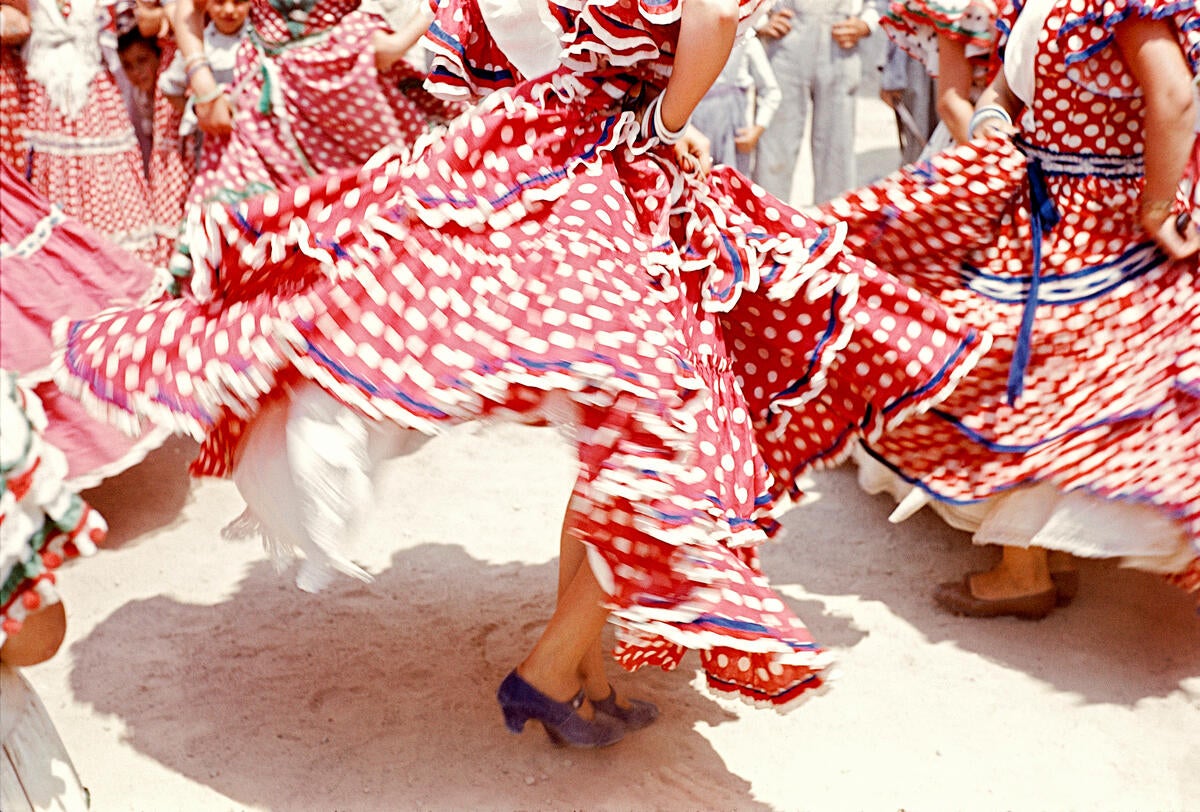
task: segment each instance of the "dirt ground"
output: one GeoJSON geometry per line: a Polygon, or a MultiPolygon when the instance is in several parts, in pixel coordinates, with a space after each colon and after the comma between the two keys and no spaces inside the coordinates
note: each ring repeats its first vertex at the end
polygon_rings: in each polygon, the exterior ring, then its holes
{"type": "Polygon", "coordinates": [[[695,658],[679,671],[613,675],[621,688],[659,703],[662,721],[603,752],[557,750],[533,727],[517,738],[504,729],[493,691],[537,636],[553,601],[556,538],[573,471],[569,449],[552,429],[463,427],[388,465],[357,559],[378,576],[370,585],[344,579],[317,597],[300,592],[275,570],[255,541],[225,541],[219,531],[243,506],[230,482],[187,480],[191,442],[175,440],[137,468],[88,494],[113,523],[110,548],[69,568],[61,579],[72,623],[66,646],[50,663],[25,671],[49,709],[99,810],[741,810],[1183,810],[1200,808],[1200,619],[1188,597],[1152,577],[1095,562],[1083,565],[1083,592],[1074,605],[1038,623],[958,619],[937,612],[928,595],[932,584],[987,562],[990,554],[926,513],[898,526],[887,524],[887,501],[861,494],[849,469],[815,477],[809,503],[787,514],[784,538],[766,549],[764,565],[773,582],[840,662],[832,685],[786,716],[714,699],[695,687],[695,658]]]}

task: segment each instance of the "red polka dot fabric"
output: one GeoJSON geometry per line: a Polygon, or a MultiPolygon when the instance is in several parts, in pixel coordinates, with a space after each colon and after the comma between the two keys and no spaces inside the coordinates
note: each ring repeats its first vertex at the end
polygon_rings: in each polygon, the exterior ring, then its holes
{"type": "MultiPolygon", "coordinates": [[[[191,149],[194,145],[193,140],[180,138],[180,127],[184,111],[175,107],[162,92],[156,89],[153,124],[152,147],[148,173],[152,222],[158,244],[157,265],[165,267],[173,251],[183,217],[185,203],[196,175],[196,158],[191,149]]],[[[172,40],[160,40],[160,70],[167,70],[176,50],[172,40]]]]}
{"type": "Polygon", "coordinates": [[[29,88],[24,65],[18,49],[0,46],[0,160],[24,174],[27,165],[28,147],[23,129],[26,112],[30,107],[29,88]]]}
{"type": "MultiPolygon", "coordinates": [[[[937,304],[843,250],[844,226],[815,224],[726,167],[706,177],[680,169],[672,148],[643,140],[633,111],[662,88],[622,66],[592,67],[584,74],[565,64],[557,73],[500,91],[412,148],[383,151],[361,169],[315,177],[286,191],[207,211],[188,243],[196,268],[192,297],[74,323],[64,349],[61,383],[111,407],[175,423],[204,440],[197,473],[227,475],[246,421],[294,380],[309,379],[368,417],[430,432],[447,423],[490,417],[536,419],[548,398],[569,396],[580,414],[576,437],[580,466],[571,524],[609,570],[622,665],[674,667],[686,649],[698,649],[711,687],[766,705],[785,705],[820,683],[828,658],[759,572],[752,546],[768,538],[803,472],[841,460],[850,444],[941,400],[986,349],[986,335],[964,327],[937,304]]],[[[438,16],[439,37],[461,44],[461,62],[438,78],[484,74],[469,44],[488,42],[472,4],[456,4],[438,16]]],[[[599,3],[589,9],[638,42],[664,35],[644,5],[599,3]]]]}
{"type": "Polygon", "coordinates": [[[1160,508],[1179,523],[1200,554],[1200,295],[1196,258],[1170,263],[1137,222],[1137,206],[1142,183],[1143,99],[1131,92],[1098,92],[1098,88],[1132,90],[1131,77],[1110,43],[1111,25],[1128,14],[1151,14],[1172,19],[1190,56],[1200,24],[1192,4],[1103,4],[1072,0],[1057,4],[1040,36],[1033,128],[1018,146],[1002,140],[980,141],[951,150],[822,207],[827,221],[849,224],[848,245],[937,299],[965,322],[995,334],[995,348],[944,403],[869,444],[872,453],[941,500],[969,503],[1035,481],[1160,508]],[[1031,199],[1039,178],[1060,219],[1042,237],[1040,266],[1035,265],[1031,199]],[[1027,368],[1014,359],[1027,307],[1034,307],[1027,368]],[[1020,392],[1014,400],[1009,380],[1015,365],[1020,392]]]}
{"type": "Polygon", "coordinates": [[[148,185],[136,137],[115,79],[103,68],[92,81],[88,101],[76,115],[69,115],[56,106],[39,82],[29,80],[30,102],[25,123],[30,151],[30,181],[40,194],[111,241],[148,262],[154,262],[160,253],[151,223],[148,185]]]}
{"type": "Polygon", "coordinates": [[[362,165],[374,152],[394,142],[409,143],[428,127],[431,114],[450,116],[460,108],[433,100],[418,86],[413,68],[403,63],[381,76],[376,69],[372,37],[388,25],[377,15],[356,11],[358,0],[319,0],[300,22],[283,17],[267,0],[254,0],[249,15],[255,32],[240,47],[231,101],[238,112],[235,131],[226,144],[207,145],[189,202],[232,201],[270,189],[283,189],[317,173],[362,165]]]}

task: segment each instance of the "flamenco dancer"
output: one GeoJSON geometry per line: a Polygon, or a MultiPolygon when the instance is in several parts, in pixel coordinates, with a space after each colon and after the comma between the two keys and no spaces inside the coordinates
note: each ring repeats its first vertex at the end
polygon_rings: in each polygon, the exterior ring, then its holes
{"type": "Polygon", "coordinates": [[[619,628],[616,658],[623,667],[676,667],[687,649],[697,649],[710,688],[766,706],[786,706],[820,683],[829,659],[757,571],[753,549],[772,532],[799,474],[844,457],[853,442],[943,398],[986,348],[986,336],[960,327],[935,304],[842,250],[843,227],[820,228],[727,167],[709,172],[702,142],[687,132],[689,114],[723,67],[736,35],[759,10],[760,0],[508,2],[441,2],[427,42],[435,54],[430,86],[447,97],[483,101],[409,150],[384,150],[360,170],[322,176],[284,192],[207,210],[189,239],[196,271],[191,296],[76,322],[62,334],[60,383],[103,411],[168,423],[203,440],[196,475],[232,475],[274,548],[301,550],[300,586],[315,590],[337,571],[366,577],[339,548],[369,494],[373,462],[411,437],[475,418],[548,419],[574,427],[580,470],[567,513],[556,610],[532,651],[503,682],[498,697],[510,730],[537,719],[557,742],[583,747],[608,745],[654,718],[654,707],[614,699],[599,662],[599,634],[610,615],[619,628]]]}
{"type": "Polygon", "coordinates": [[[1195,205],[1177,191],[1194,142],[1195,109],[1190,83],[1200,61],[1200,22],[1194,4],[1152,0],[1032,0],[1002,10],[999,36],[1004,68],[981,99],[972,121],[974,141],[826,206],[827,221],[850,221],[848,244],[939,299],[966,322],[986,327],[997,336],[996,347],[945,403],[865,446],[871,458],[859,472],[863,486],[902,498],[897,521],[928,502],[952,525],[974,532],[975,543],[1001,545],[1004,554],[996,568],[939,586],[935,598],[948,610],[964,615],[1039,618],[1072,601],[1079,584],[1070,556],[1121,557],[1125,564],[1161,573],[1189,591],[1200,587],[1200,297],[1195,223],[1184,216],[1195,205]]]}
{"type": "Polygon", "coordinates": [[[248,11],[252,32],[240,50],[230,93],[215,80],[204,53],[203,34],[205,19],[203,0],[177,0],[175,11],[178,50],[183,54],[199,127],[207,134],[231,138],[223,153],[213,152],[203,162],[189,201],[233,201],[265,191],[285,188],[319,172],[360,166],[378,150],[397,141],[410,143],[428,127],[429,106],[444,116],[454,112],[415,91],[411,99],[399,87],[407,79],[411,85],[419,76],[403,59],[405,52],[421,38],[431,19],[426,9],[412,15],[405,29],[392,31],[381,15],[360,10],[358,0],[302,0],[286,3],[253,0],[248,11]]]}

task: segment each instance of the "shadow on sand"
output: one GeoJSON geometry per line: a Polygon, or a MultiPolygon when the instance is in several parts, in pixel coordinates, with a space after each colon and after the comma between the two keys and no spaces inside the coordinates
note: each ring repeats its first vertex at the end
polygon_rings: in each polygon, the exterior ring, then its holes
{"type": "MultiPolygon", "coordinates": [[[[949,529],[928,509],[895,526],[886,520],[893,506],[889,496],[869,497],[857,487],[855,467],[848,466],[816,476],[816,489],[822,498],[789,513],[784,519],[786,534],[780,543],[763,547],[763,568],[773,583],[800,583],[811,593],[831,595],[857,594],[864,599],[880,601],[933,642],[946,641],[1034,677],[1060,690],[1075,692],[1089,702],[1131,705],[1147,697],[1163,697],[1179,689],[1180,681],[1200,675],[1200,621],[1193,598],[1155,576],[1118,567],[1111,561],[1081,561],[1081,593],[1073,604],[1036,623],[1007,618],[983,620],[950,616],[937,608],[931,597],[934,585],[992,565],[996,551],[973,546],[968,534],[949,529]]],[[[816,614],[801,614],[821,643],[843,646],[841,641],[824,637],[816,614]]]]}
{"type": "Polygon", "coordinates": [[[106,480],[96,487],[83,492],[82,496],[104,516],[109,526],[109,533],[104,546],[108,549],[118,549],[155,530],[169,526],[177,519],[188,498],[193,483],[187,468],[197,453],[197,443],[186,437],[172,436],[160,447],[152,451],[142,463],[106,480]]]}
{"type": "Polygon", "coordinates": [[[518,739],[505,730],[493,695],[502,678],[532,645],[551,609],[555,565],[485,564],[450,545],[424,544],[395,554],[390,567],[370,586],[342,580],[317,598],[297,591],[266,562],[252,565],[234,597],[213,607],[188,604],[163,596],[125,604],[72,647],[71,687],[78,699],[122,720],[131,745],[170,768],[241,803],[286,810],[507,809],[643,809],[649,796],[663,809],[764,809],[751,796],[749,783],[730,772],[696,725],[717,725],[736,718],[690,685],[691,667],[670,674],[655,670],[617,677],[622,687],[657,702],[664,711],[660,722],[601,753],[556,749],[533,724],[518,739]]]}

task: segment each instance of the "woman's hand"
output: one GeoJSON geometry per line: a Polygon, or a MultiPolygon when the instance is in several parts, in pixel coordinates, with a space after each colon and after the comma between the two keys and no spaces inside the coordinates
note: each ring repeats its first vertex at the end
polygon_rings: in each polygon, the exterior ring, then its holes
{"type": "Polygon", "coordinates": [[[194,107],[198,125],[205,134],[216,136],[225,136],[232,133],[234,109],[227,95],[223,93],[212,101],[203,103],[196,103],[194,107]]]}
{"type": "Polygon", "coordinates": [[[676,158],[679,164],[685,171],[698,173],[703,178],[708,174],[712,167],[711,143],[707,137],[694,127],[689,126],[679,141],[674,144],[676,158]]]}
{"type": "Polygon", "coordinates": [[[1168,209],[1166,215],[1153,205],[1140,209],[1139,219],[1144,230],[1153,237],[1163,251],[1173,260],[1182,260],[1200,251],[1200,238],[1195,221],[1188,215],[1173,216],[1168,209]]]}

